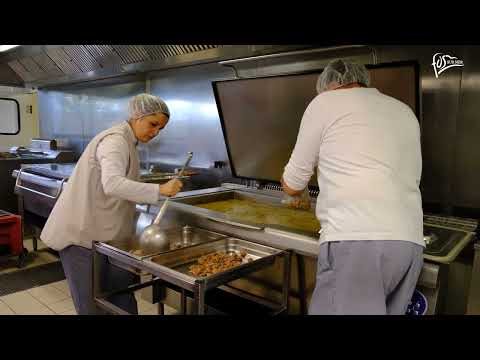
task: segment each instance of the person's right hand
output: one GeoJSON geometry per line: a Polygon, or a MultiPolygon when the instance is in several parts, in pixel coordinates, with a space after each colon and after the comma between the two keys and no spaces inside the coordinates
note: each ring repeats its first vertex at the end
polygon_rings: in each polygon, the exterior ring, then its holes
{"type": "Polygon", "coordinates": [[[285,192],[284,197],[281,202],[289,207],[296,209],[298,209],[309,210],[311,205],[311,200],[309,195],[308,188],[305,188],[300,195],[291,196],[286,193],[285,192]]]}
{"type": "Polygon", "coordinates": [[[183,183],[179,180],[177,179],[173,179],[164,184],[159,185],[159,190],[161,195],[166,196],[173,196],[177,194],[181,189],[183,187],[183,183]]]}

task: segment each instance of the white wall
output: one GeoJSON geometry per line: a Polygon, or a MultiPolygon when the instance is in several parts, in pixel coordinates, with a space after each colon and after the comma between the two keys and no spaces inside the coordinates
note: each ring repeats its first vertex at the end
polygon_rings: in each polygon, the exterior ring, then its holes
{"type": "Polygon", "coordinates": [[[4,147],[21,146],[28,146],[31,139],[39,136],[38,105],[37,96],[36,92],[31,93],[25,89],[1,86],[0,87],[0,97],[9,98],[13,98],[19,102],[20,110],[20,124],[21,130],[19,134],[15,135],[0,135],[0,148],[4,147]],[[27,106],[32,105],[32,113],[27,112],[27,106]]]}

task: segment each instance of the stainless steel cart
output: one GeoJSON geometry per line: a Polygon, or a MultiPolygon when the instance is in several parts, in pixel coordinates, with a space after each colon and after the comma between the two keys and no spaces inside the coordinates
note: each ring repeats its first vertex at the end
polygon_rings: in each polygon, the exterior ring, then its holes
{"type": "Polygon", "coordinates": [[[278,249],[231,237],[225,237],[200,242],[194,245],[185,246],[147,256],[138,256],[112,244],[100,242],[93,242],[93,292],[95,302],[103,309],[112,314],[129,314],[107,300],[111,295],[132,292],[148,286],[153,286],[153,302],[159,302],[159,313],[163,314],[163,305],[160,298],[161,288],[168,287],[180,291],[182,298],[182,314],[186,314],[186,297],[191,293],[194,300],[195,313],[199,315],[205,314],[205,298],[207,291],[226,285],[230,282],[272,265],[277,258],[283,258],[283,270],[282,303],[276,304],[253,295],[238,293],[234,294],[267,307],[271,310],[270,314],[274,315],[288,312],[290,280],[290,271],[291,251],[278,249]],[[153,275],[153,280],[105,293],[100,289],[99,256],[106,256],[111,264],[139,274],[144,273],[153,275]],[[196,277],[190,274],[188,270],[189,266],[197,261],[198,257],[218,251],[223,251],[227,253],[246,253],[245,261],[239,266],[205,277],[196,277]]]}

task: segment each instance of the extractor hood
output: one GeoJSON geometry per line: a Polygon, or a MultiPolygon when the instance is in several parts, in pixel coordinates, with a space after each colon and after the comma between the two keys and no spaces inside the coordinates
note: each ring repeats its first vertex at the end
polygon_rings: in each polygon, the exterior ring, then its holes
{"type": "Polygon", "coordinates": [[[110,78],[130,74],[142,73],[169,68],[232,59],[241,57],[261,55],[274,52],[309,47],[304,45],[275,46],[271,45],[22,45],[5,53],[0,53],[0,85],[32,87],[38,88],[110,78]]]}

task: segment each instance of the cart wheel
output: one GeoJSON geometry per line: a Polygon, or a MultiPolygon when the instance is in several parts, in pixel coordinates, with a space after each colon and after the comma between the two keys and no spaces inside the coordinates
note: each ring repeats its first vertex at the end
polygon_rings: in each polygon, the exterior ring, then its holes
{"type": "Polygon", "coordinates": [[[23,268],[25,265],[25,261],[27,257],[28,253],[28,250],[24,248],[18,258],[18,266],[19,268],[23,268]]]}

